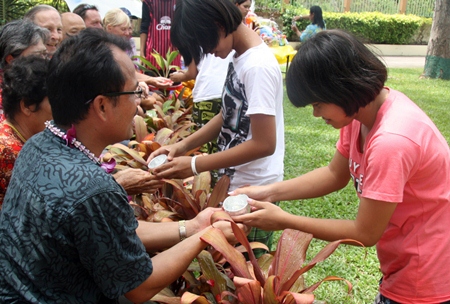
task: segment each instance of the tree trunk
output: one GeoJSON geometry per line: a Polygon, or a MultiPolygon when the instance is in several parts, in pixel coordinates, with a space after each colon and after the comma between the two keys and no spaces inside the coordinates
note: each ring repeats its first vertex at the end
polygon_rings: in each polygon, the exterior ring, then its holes
{"type": "Polygon", "coordinates": [[[436,0],[432,26],[428,45],[424,71],[422,76],[432,78],[450,79],[450,0],[436,0]]]}

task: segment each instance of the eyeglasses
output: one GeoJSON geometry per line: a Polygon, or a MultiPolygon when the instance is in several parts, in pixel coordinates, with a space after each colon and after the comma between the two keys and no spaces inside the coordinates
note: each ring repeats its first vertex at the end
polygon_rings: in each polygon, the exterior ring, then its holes
{"type": "Polygon", "coordinates": [[[134,94],[136,98],[142,99],[143,90],[141,86],[138,86],[136,90],[134,91],[113,92],[105,93],[100,95],[111,97],[113,97],[123,95],[129,95],[134,94]]]}
{"type": "MultiPolygon", "coordinates": [[[[100,94],[98,95],[101,95],[109,97],[114,97],[122,95],[129,95],[134,94],[136,98],[142,99],[143,90],[141,86],[138,86],[136,90],[134,91],[113,92],[111,92],[100,94]]],[[[86,105],[93,101],[95,99],[93,98],[85,102],[85,106],[86,105]]]]}

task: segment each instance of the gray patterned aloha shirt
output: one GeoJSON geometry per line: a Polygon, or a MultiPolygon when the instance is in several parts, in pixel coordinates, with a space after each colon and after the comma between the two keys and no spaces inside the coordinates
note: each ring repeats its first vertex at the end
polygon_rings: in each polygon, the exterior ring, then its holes
{"type": "Polygon", "coordinates": [[[47,129],[26,142],[18,157],[0,215],[0,303],[99,303],[106,298],[115,299],[140,285],[152,272],[152,263],[135,231],[138,225],[123,189],[110,175],[105,172],[78,149],[67,147],[62,139],[57,137],[47,129]]]}

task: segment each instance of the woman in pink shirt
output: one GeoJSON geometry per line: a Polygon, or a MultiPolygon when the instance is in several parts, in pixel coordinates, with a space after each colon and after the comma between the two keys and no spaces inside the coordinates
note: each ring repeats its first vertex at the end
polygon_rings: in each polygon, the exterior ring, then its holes
{"type": "Polygon", "coordinates": [[[312,104],[314,116],[323,118],[324,122],[341,131],[335,154],[328,166],[316,169],[299,177],[270,185],[237,189],[232,194],[246,193],[251,199],[252,213],[235,217],[237,221],[266,230],[296,229],[313,234],[316,238],[328,241],[349,238],[360,241],[366,246],[376,246],[383,277],[375,303],[393,304],[398,303],[450,303],[450,234],[447,229],[450,218],[450,150],[446,140],[426,114],[405,95],[384,85],[387,78],[387,69],[372,52],[353,36],[343,31],[335,30],[321,32],[301,45],[287,74],[286,85],[289,98],[294,105],[300,107],[312,104]],[[356,218],[351,220],[335,219],[319,219],[293,215],[268,202],[319,197],[344,188],[348,183],[351,177],[360,202],[356,218]]]}

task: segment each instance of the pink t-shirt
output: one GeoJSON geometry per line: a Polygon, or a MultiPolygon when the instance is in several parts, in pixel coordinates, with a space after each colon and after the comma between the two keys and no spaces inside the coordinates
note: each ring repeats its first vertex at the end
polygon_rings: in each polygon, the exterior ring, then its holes
{"type": "Polygon", "coordinates": [[[349,159],[349,166],[358,196],[376,200],[398,203],[396,208],[383,235],[377,244],[377,251],[383,276],[383,281],[379,290],[384,296],[401,303],[438,303],[450,300],[450,150],[447,142],[427,115],[405,95],[395,90],[390,90],[390,94],[378,112],[374,126],[367,136],[363,154],[359,148],[360,122],[356,121],[341,129],[337,149],[345,157],[349,159]]]}

